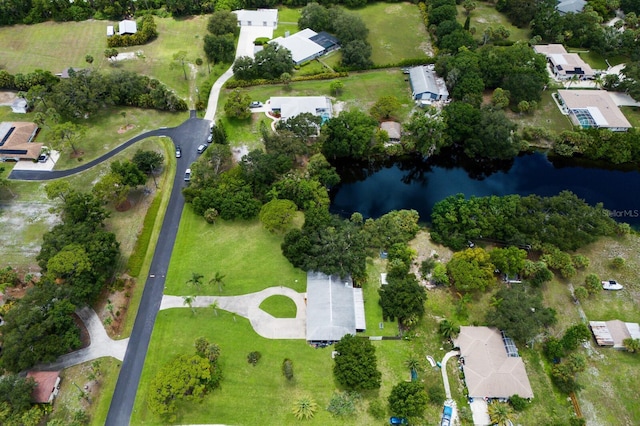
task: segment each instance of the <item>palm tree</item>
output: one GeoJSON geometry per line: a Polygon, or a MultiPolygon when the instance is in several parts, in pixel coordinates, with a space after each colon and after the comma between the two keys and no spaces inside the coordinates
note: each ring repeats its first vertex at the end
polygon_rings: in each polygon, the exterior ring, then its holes
{"type": "Polygon", "coordinates": [[[193,314],[195,314],[195,310],[192,305],[195,300],[195,297],[193,296],[182,296],[184,305],[188,305],[191,309],[193,314]]]}
{"type": "Polygon", "coordinates": [[[219,306],[217,302],[217,301],[214,300],[212,304],[208,305],[214,310],[215,315],[218,316],[218,310],[219,306]]]}
{"type": "Polygon", "coordinates": [[[188,284],[192,284],[197,288],[199,289],[202,282],[203,275],[198,273],[192,272],[192,277],[188,280],[185,282],[188,284]]]}
{"type": "Polygon", "coordinates": [[[219,292],[220,293],[221,293],[225,283],[224,282],[223,280],[226,276],[217,271],[214,277],[209,280],[209,284],[217,284],[219,292]]]}
{"type": "Polygon", "coordinates": [[[494,402],[488,406],[488,413],[492,424],[499,426],[507,426],[509,422],[513,420],[513,411],[510,405],[506,403],[498,402],[494,402]]]}
{"type": "Polygon", "coordinates": [[[418,378],[417,377],[417,372],[420,367],[421,369],[421,364],[420,360],[416,357],[412,355],[407,359],[405,360],[404,365],[408,368],[410,369],[411,375],[411,380],[414,381],[414,377],[418,378]]]}
{"type": "Polygon", "coordinates": [[[439,332],[442,336],[442,337],[446,339],[450,339],[458,335],[460,331],[460,327],[446,319],[445,319],[439,323],[439,332]]]}
{"type": "Polygon", "coordinates": [[[292,411],[297,420],[305,420],[313,418],[318,409],[317,403],[309,397],[302,397],[295,402],[292,411]]]}

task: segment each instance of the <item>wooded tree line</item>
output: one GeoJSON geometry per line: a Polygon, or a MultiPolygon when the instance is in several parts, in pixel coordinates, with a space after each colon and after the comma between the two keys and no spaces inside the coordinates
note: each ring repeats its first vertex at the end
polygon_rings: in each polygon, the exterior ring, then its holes
{"type": "Polygon", "coordinates": [[[92,195],[69,190],[67,186],[57,183],[48,186],[48,196],[60,199],[62,223],[55,226],[43,236],[43,242],[37,260],[42,272],[42,277],[35,287],[29,289],[24,297],[16,301],[4,317],[5,322],[1,339],[3,350],[0,356],[0,367],[12,372],[18,372],[42,362],[53,362],[58,356],[80,347],[80,334],[72,316],[77,307],[92,303],[113,275],[120,252],[114,233],[104,230],[104,221],[109,215],[103,206],[103,202],[92,195]]]}
{"type": "Polygon", "coordinates": [[[0,88],[21,91],[34,111],[44,112],[52,108],[63,118],[72,119],[90,115],[107,106],[129,106],[170,111],[187,111],[186,102],[178,97],[157,80],[128,71],[120,70],[109,73],[102,73],[93,69],[77,71],[69,70],[69,78],[61,79],[47,71],[37,70],[31,73],[11,75],[4,70],[0,71],[0,88]]]}
{"type": "Polygon", "coordinates": [[[541,197],[537,195],[522,196],[516,195],[465,198],[462,194],[451,196],[435,204],[431,215],[432,229],[431,236],[434,241],[447,245],[455,250],[459,250],[467,246],[469,241],[493,240],[510,245],[529,245],[538,250],[545,244],[550,244],[564,251],[571,251],[595,241],[599,236],[610,235],[625,231],[608,214],[601,204],[590,206],[569,191],[564,191],[554,197],[541,197]]]}

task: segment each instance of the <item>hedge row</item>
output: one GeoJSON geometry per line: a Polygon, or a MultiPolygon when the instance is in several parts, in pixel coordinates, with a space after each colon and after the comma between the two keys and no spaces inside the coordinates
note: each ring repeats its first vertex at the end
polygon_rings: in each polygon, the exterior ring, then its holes
{"type": "MultiPolygon", "coordinates": [[[[270,80],[266,79],[255,79],[253,80],[237,80],[229,81],[225,84],[225,88],[230,89],[249,87],[261,85],[283,84],[281,80],[277,79],[270,80]]],[[[300,81],[327,80],[344,77],[348,77],[348,72],[336,72],[332,73],[324,73],[307,76],[303,76],[293,77],[291,81],[293,82],[300,81]]]]}
{"type": "Polygon", "coordinates": [[[152,235],[155,223],[162,200],[162,194],[158,192],[148,209],[143,222],[143,227],[138,237],[133,251],[128,261],[127,266],[128,274],[133,277],[138,277],[145,259],[150,240],[152,235]]]}

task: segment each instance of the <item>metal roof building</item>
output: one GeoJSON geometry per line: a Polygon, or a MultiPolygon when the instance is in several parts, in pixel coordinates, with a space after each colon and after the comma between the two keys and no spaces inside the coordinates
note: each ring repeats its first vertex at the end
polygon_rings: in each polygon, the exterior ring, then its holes
{"type": "Polygon", "coordinates": [[[131,35],[136,33],[137,31],[137,25],[136,21],[132,20],[124,20],[119,22],[118,27],[118,34],[121,35],[131,35]]]}
{"type": "Polygon", "coordinates": [[[584,6],[588,3],[584,0],[562,0],[557,2],[556,8],[561,15],[569,13],[580,13],[584,8],[584,6]]]}
{"type": "Polygon", "coordinates": [[[437,81],[433,66],[419,66],[409,69],[409,76],[413,99],[416,100],[435,101],[440,100],[448,100],[449,94],[443,81],[437,81]]]}
{"type": "Polygon", "coordinates": [[[454,341],[454,346],[460,348],[460,356],[463,361],[463,369],[470,398],[508,398],[515,394],[523,398],[533,398],[533,392],[522,360],[517,353],[517,349],[512,341],[495,328],[483,327],[461,326],[459,335],[454,341]]]}
{"type": "Polygon", "coordinates": [[[242,9],[231,12],[237,15],[238,23],[239,26],[260,26],[277,28],[278,20],[278,9],[266,9],[248,10],[242,9]]]}
{"type": "Polygon", "coordinates": [[[307,272],[307,342],[332,342],[339,341],[345,334],[354,334],[358,331],[364,330],[364,306],[362,296],[362,290],[353,287],[351,278],[343,279],[336,275],[331,276],[317,272],[307,272]]]}

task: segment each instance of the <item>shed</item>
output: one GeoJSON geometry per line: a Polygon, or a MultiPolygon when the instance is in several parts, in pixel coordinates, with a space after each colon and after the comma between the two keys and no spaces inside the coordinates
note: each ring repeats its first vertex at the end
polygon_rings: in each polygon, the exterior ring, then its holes
{"type": "Polygon", "coordinates": [[[28,103],[26,99],[24,98],[18,97],[13,101],[11,106],[13,114],[14,113],[26,114],[28,111],[28,103]]]}
{"type": "Polygon", "coordinates": [[[624,322],[620,320],[612,320],[608,321],[590,321],[589,326],[596,341],[599,346],[608,347],[612,347],[615,349],[624,349],[623,341],[628,338],[640,339],[640,324],[636,323],[624,322]]]}
{"type": "Polygon", "coordinates": [[[49,404],[53,402],[59,391],[60,380],[59,371],[29,371],[27,374],[27,378],[33,378],[36,385],[32,393],[32,400],[36,403],[42,403],[49,404]]]}
{"type": "Polygon", "coordinates": [[[107,26],[106,33],[107,37],[113,36],[115,32],[114,31],[114,26],[107,26]]]}
{"type": "Polygon", "coordinates": [[[400,122],[390,121],[380,123],[380,129],[387,133],[391,142],[400,142],[402,129],[400,122]]]}
{"type": "Polygon", "coordinates": [[[136,33],[137,33],[137,25],[136,21],[132,20],[124,20],[119,22],[118,27],[118,34],[121,35],[132,35],[136,33]]]}
{"type": "Polygon", "coordinates": [[[351,278],[342,279],[336,275],[332,276],[317,272],[307,272],[307,341],[314,343],[338,342],[345,334],[354,334],[365,329],[364,314],[364,308],[361,289],[354,289],[351,278]]]}

